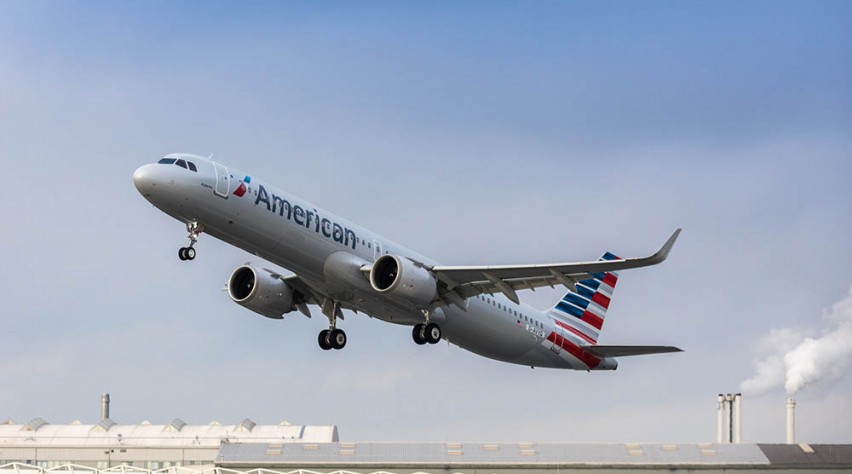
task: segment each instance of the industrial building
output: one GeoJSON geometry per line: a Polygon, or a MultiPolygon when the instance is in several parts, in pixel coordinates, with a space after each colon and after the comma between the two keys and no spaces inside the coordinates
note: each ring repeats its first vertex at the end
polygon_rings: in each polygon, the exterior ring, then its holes
{"type": "Polygon", "coordinates": [[[145,422],[134,425],[117,424],[108,417],[97,424],[83,424],[79,422],[63,425],[50,424],[39,417],[25,424],[17,424],[8,421],[0,426],[0,464],[19,462],[47,469],[69,464],[99,469],[122,466],[151,470],[173,467],[213,466],[221,448],[232,443],[271,443],[277,445],[292,443],[332,443],[338,441],[337,426],[308,426],[283,423],[278,425],[258,425],[248,419],[233,425],[225,425],[215,422],[204,425],[188,425],[178,418],[166,425],[156,425],[145,422]]]}
{"type": "Polygon", "coordinates": [[[756,469],[766,472],[852,472],[852,445],[821,445],[791,444],[777,445],[728,443],[670,444],[621,443],[601,444],[503,443],[367,443],[339,442],[337,426],[257,425],[248,419],[233,425],[214,423],[203,425],[188,425],[177,419],[166,425],[143,423],[136,425],[118,425],[108,418],[97,424],[50,425],[40,418],[25,424],[6,423],[0,426],[0,474],[45,474],[60,473],[110,474],[114,473],[165,474],[254,474],[351,472],[364,473],[499,473],[583,471],[608,472],[735,472],[756,469]]]}
{"type": "Polygon", "coordinates": [[[607,443],[594,444],[514,443],[382,443],[341,442],[335,425],[311,426],[289,424],[259,425],[248,419],[236,424],[189,425],[177,418],[164,426],[145,422],[134,425],[117,424],[109,418],[109,400],[106,394],[102,400],[102,420],[97,424],[73,423],[55,426],[38,417],[23,425],[8,421],[0,425],[0,474],[178,474],[405,473],[531,473],[584,472],[618,473],[638,470],[647,473],[738,472],[756,470],[767,473],[812,472],[852,472],[852,445],[766,444],[737,443],[738,422],[723,423],[725,418],[736,420],[739,413],[721,408],[730,417],[720,417],[724,432],[733,433],[720,442],[695,444],[607,443]]]}

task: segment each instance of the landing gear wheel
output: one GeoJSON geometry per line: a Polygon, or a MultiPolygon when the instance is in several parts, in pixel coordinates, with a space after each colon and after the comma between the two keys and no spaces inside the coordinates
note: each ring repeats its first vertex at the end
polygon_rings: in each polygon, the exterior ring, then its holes
{"type": "Polygon", "coordinates": [[[423,345],[427,343],[424,332],[424,324],[416,324],[413,328],[412,335],[414,342],[419,345],[423,345]]]}
{"type": "Polygon", "coordinates": [[[332,349],[331,341],[330,332],[329,330],[323,330],[319,332],[318,341],[320,348],[324,350],[328,350],[332,349]]]}
{"type": "Polygon", "coordinates": [[[344,331],[340,329],[333,329],[330,334],[330,342],[333,349],[339,350],[345,347],[347,341],[347,337],[344,331]]]}
{"type": "Polygon", "coordinates": [[[440,327],[434,323],[430,323],[425,326],[425,330],[423,332],[424,339],[431,344],[436,344],[441,340],[442,334],[440,327]]]}
{"type": "Polygon", "coordinates": [[[185,261],[194,259],[196,255],[196,250],[192,247],[183,247],[179,249],[178,254],[180,260],[185,261]]]}

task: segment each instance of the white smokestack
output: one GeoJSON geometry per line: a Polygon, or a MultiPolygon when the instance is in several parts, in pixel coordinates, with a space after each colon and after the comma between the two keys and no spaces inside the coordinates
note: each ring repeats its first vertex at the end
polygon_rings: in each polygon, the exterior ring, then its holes
{"type": "Polygon", "coordinates": [[[738,444],[741,443],[741,401],[742,395],[738,393],[734,395],[734,437],[733,442],[738,444]]]}
{"type": "Polygon", "coordinates": [[[787,411],[786,436],[787,440],[787,444],[795,444],[795,400],[792,398],[787,398],[787,404],[786,402],[787,411]]]}
{"type": "Polygon", "coordinates": [[[723,394],[719,394],[717,400],[718,404],[717,411],[717,443],[722,445],[724,437],[723,438],[724,426],[725,412],[724,407],[725,403],[725,399],[723,394]]]}
{"type": "Polygon", "coordinates": [[[109,418],[109,411],[110,397],[108,393],[103,393],[101,397],[101,421],[109,418]]]}

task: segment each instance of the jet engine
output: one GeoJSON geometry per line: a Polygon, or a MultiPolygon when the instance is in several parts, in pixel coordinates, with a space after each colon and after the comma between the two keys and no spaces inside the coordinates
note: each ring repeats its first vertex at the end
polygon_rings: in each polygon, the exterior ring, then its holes
{"type": "Polygon", "coordinates": [[[375,291],[386,294],[390,297],[418,306],[425,306],[434,300],[437,292],[437,282],[435,278],[428,270],[408,259],[390,255],[384,255],[375,261],[370,272],[370,283],[375,291]]]}
{"type": "Polygon", "coordinates": [[[233,272],[228,281],[228,292],[231,299],[242,306],[268,318],[277,319],[283,319],[283,314],[294,310],[293,293],[290,287],[283,281],[266,270],[256,268],[249,265],[242,265],[233,272]]]}

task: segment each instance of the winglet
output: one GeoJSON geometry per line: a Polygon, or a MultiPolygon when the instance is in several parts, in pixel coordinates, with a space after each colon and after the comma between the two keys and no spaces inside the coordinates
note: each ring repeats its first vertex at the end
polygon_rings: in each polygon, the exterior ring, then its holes
{"type": "Polygon", "coordinates": [[[678,228],[655,254],[651,256],[648,260],[651,265],[657,264],[665,261],[673,246],[680,234],[682,229],[678,228]]]}

